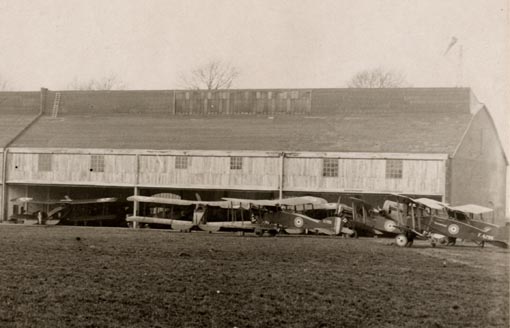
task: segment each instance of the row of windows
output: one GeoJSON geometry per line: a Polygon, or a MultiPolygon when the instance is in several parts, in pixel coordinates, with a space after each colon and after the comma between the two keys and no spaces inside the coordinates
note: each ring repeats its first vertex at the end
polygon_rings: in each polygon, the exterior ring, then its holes
{"type": "MultiPolygon", "coordinates": [[[[185,156],[176,156],[175,163],[175,169],[187,169],[190,165],[191,167],[191,157],[185,156]]],[[[242,170],[243,166],[243,158],[241,157],[230,157],[230,169],[233,170],[242,170]]]]}
{"type": "MultiPolygon", "coordinates": [[[[52,170],[52,154],[39,154],[38,159],[38,171],[43,172],[48,172],[52,170]]],[[[104,155],[91,155],[90,162],[90,172],[104,172],[105,165],[104,160],[104,155]]],[[[176,156],[175,163],[175,169],[187,169],[191,164],[191,157],[185,156],[176,156]]],[[[230,170],[242,170],[243,164],[243,157],[230,157],[230,170]]]]}
{"type": "MultiPolygon", "coordinates": [[[[38,154],[38,172],[47,172],[52,171],[52,154],[38,154]]],[[[104,172],[105,165],[104,160],[104,155],[91,155],[90,160],[90,172],[104,172]]]]}
{"type": "MultiPolygon", "coordinates": [[[[401,179],[403,176],[403,161],[398,159],[394,160],[386,160],[386,170],[385,175],[387,179],[401,179]]],[[[338,159],[323,159],[323,177],[338,177],[338,173],[339,165],[338,159]]]]}
{"type": "MultiPolygon", "coordinates": [[[[391,179],[401,179],[403,175],[403,160],[386,160],[386,178],[391,179]]],[[[338,177],[339,173],[339,164],[338,159],[334,158],[323,159],[323,177],[338,177]]],[[[104,155],[91,155],[90,162],[90,172],[104,172],[105,165],[104,160],[104,155]]],[[[52,170],[52,154],[39,154],[38,163],[38,170],[41,172],[47,172],[52,170]]],[[[175,161],[175,169],[187,169],[191,164],[191,157],[187,156],[176,156],[175,161]]],[[[242,170],[243,166],[243,157],[230,157],[230,170],[242,170]]]]}

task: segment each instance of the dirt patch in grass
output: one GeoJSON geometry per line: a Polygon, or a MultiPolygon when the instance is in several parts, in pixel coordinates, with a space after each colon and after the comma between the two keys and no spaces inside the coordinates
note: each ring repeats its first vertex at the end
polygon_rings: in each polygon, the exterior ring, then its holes
{"type": "Polygon", "coordinates": [[[233,234],[177,233],[165,231],[75,227],[34,227],[0,226],[0,327],[342,327],[509,327],[509,253],[493,247],[482,248],[465,246],[432,249],[423,243],[408,250],[389,245],[389,239],[346,239],[331,237],[270,237],[240,236],[233,234]]]}

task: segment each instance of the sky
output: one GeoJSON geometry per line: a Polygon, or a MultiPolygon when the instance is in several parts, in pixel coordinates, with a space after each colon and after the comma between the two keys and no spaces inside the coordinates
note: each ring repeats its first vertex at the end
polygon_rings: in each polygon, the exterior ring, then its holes
{"type": "Polygon", "coordinates": [[[0,81],[7,81],[10,90],[39,90],[42,86],[55,90],[66,89],[73,80],[100,79],[114,74],[128,89],[169,89],[182,88],[179,76],[213,59],[225,61],[238,68],[240,72],[233,88],[293,88],[344,87],[352,75],[361,70],[380,67],[401,72],[412,87],[471,87],[479,101],[486,104],[494,119],[509,157],[510,151],[510,40],[509,0],[250,0],[108,0],[0,0],[0,58],[0,81]],[[448,54],[444,53],[453,36],[459,40],[448,54]]]}

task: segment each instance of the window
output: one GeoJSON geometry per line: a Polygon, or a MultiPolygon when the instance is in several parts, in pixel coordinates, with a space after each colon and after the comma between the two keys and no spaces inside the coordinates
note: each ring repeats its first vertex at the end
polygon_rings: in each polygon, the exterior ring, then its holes
{"type": "Polygon", "coordinates": [[[336,159],[323,159],[323,177],[338,177],[338,159],[334,158],[336,159]]]}
{"type": "Polygon", "coordinates": [[[386,160],[386,178],[391,179],[400,179],[402,178],[403,168],[403,161],[401,160],[386,160]]]}
{"type": "Polygon", "coordinates": [[[178,169],[187,169],[189,165],[189,158],[186,156],[176,156],[175,161],[175,168],[178,169]]]}
{"type": "Polygon", "coordinates": [[[104,172],[104,155],[91,155],[91,159],[90,170],[92,172],[104,172]]]}
{"type": "Polygon", "coordinates": [[[39,154],[38,157],[38,171],[41,172],[48,172],[52,170],[52,154],[39,154]]]}
{"type": "Polygon", "coordinates": [[[230,169],[233,170],[242,170],[243,158],[241,157],[230,157],[230,169]]]}

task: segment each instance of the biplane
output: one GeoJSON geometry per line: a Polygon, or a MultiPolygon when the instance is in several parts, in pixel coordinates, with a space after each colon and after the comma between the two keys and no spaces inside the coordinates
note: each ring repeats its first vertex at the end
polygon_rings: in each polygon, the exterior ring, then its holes
{"type": "Polygon", "coordinates": [[[494,237],[486,234],[483,230],[476,227],[465,222],[459,221],[449,217],[446,211],[445,204],[431,199],[423,198],[415,199],[401,195],[394,195],[397,201],[395,207],[397,210],[390,213],[397,223],[396,227],[403,232],[396,236],[396,244],[399,246],[411,246],[415,237],[430,240],[433,247],[442,239],[448,239],[448,244],[453,245],[456,238],[474,241],[476,243],[483,246],[483,242],[490,240],[494,240],[494,237]]]}
{"type": "Polygon", "coordinates": [[[58,224],[67,225],[85,225],[89,224],[108,225],[114,225],[120,222],[122,214],[117,203],[117,198],[112,197],[92,199],[72,199],[67,196],[62,199],[44,200],[36,200],[30,197],[20,197],[11,200],[21,212],[16,212],[9,218],[8,222],[32,225],[36,224],[41,225],[54,225],[58,224]]]}
{"type": "Polygon", "coordinates": [[[388,216],[386,212],[375,208],[370,204],[363,200],[358,198],[350,197],[352,207],[344,207],[341,216],[347,218],[346,226],[350,228],[354,231],[353,237],[357,237],[361,233],[377,236],[395,236],[401,232],[396,226],[395,220],[388,216]]]}
{"type": "Polygon", "coordinates": [[[270,235],[275,235],[283,231],[289,234],[300,234],[313,233],[330,235],[353,234],[352,230],[344,226],[346,221],[337,215],[338,209],[338,204],[328,203],[325,199],[311,196],[287,198],[279,200],[262,200],[227,198],[223,199],[244,208],[250,209],[255,222],[255,231],[257,235],[262,235],[267,232],[270,235]],[[320,219],[308,215],[317,215],[322,212],[320,219]]]}
{"type": "Polygon", "coordinates": [[[254,227],[248,211],[242,208],[233,206],[230,202],[224,201],[217,201],[187,200],[150,196],[135,196],[127,197],[128,201],[143,203],[137,214],[127,217],[126,221],[135,225],[164,226],[177,231],[188,232],[194,229],[215,232],[222,230],[254,231],[254,227]]]}
{"type": "Polygon", "coordinates": [[[487,216],[493,216],[493,209],[473,204],[465,204],[467,205],[453,206],[445,206],[446,210],[449,216],[457,221],[464,222],[479,229],[483,230],[485,236],[485,240],[481,242],[482,246],[486,242],[497,246],[507,248],[509,241],[509,233],[510,227],[506,226],[500,226],[487,222],[486,221],[487,216]]]}

